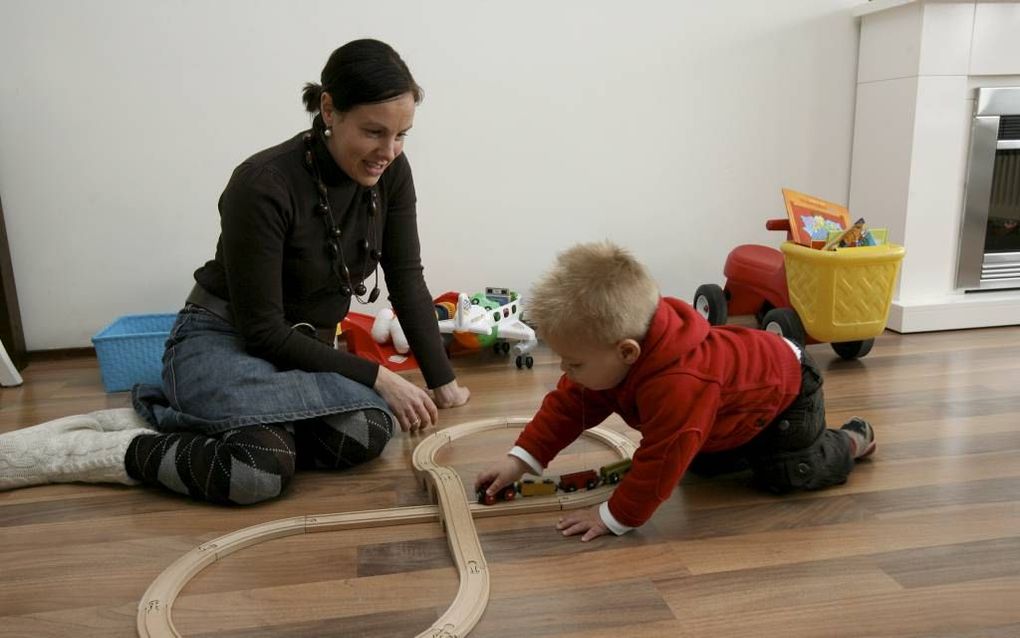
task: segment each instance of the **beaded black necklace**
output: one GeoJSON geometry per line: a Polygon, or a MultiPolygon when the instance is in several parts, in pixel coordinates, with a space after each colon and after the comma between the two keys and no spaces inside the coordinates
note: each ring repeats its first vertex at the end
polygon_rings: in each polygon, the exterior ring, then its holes
{"type": "Polygon", "coordinates": [[[368,212],[370,219],[370,231],[371,241],[365,237],[357,243],[363,254],[361,273],[361,282],[354,284],[347,264],[341,239],[342,230],[336,223],[329,201],[327,189],[315,160],[314,129],[302,135],[305,146],[305,163],[315,179],[319,200],[316,211],[323,219],[325,225],[327,240],[327,250],[333,261],[333,273],[337,277],[340,293],[346,296],[353,295],[362,304],[375,302],[380,295],[378,270],[381,257],[381,250],[375,247],[378,236],[378,194],[374,187],[368,189],[364,195],[368,203],[368,212]],[[363,282],[368,276],[367,264],[370,257],[375,261],[373,287],[367,298],[362,298],[368,291],[363,282]]]}

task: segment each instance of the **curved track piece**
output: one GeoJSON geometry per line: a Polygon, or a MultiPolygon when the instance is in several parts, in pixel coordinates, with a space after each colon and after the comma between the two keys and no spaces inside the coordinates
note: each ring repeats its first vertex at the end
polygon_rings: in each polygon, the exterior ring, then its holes
{"type": "MultiPolygon", "coordinates": [[[[454,602],[430,628],[419,634],[419,638],[450,638],[467,635],[480,618],[488,602],[489,588],[488,570],[473,521],[473,516],[496,516],[517,513],[579,508],[606,500],[613,488],[605,486],[588,491],[521,499],[492,506],[469,503],[460,478],[452,469],[434,463],[435,454],[447,443],[476,432],[525,425],[529,419],[512,418],[483,420],[450,427],[425,438],[413,452],[413,467],[423,478],[430,493],[438,499],[439,504],[330,514],[300,516],[271,521],[232,532],[196,547],[165,569],[149,587],[139,603],[136,626],[139,636],[146,638],[180,637],[171,618],[172,606],[178,594],[189,581],[210,564],[241,549],[270,540],[296,534],[436,521],[442,521],[454,560],[459,572],[460,584],[454,602]]],[[[623,458],[630,458],[637,445],[624,435],[600,426],[586,430],[584,434],[607,445],[623,458]]]]}

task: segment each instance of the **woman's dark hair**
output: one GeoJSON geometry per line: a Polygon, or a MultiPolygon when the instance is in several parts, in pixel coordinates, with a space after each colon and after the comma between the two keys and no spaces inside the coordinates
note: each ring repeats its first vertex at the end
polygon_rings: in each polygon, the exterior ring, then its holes
{"type": "Polygon", "coordinates": [[[304,88],[302,98],[308,112],[315,113],[319,111],[322,92],[328,93],[331,97],[335,108],[340,112],[346,112],[358,105],[382,102],[409,92],[413,95],[416,105],[422,101],[422,91],[412,76],[407,66],[395,50],[381,41],[370,39],[362,39],[349,42],[334,51],[330,56],[320,76],[321,84],[307,83],[304,88]]]}

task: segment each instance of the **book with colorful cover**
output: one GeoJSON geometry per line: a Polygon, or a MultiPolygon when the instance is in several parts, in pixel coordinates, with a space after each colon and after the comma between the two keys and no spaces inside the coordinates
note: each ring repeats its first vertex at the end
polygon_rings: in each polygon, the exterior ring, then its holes
{"type": "Polygon", "coordinates": [[[790,224],[790,230],[793,241],[806,246],[811,246],[815,243],[825,244],[832,232],[844,232],[852,226],[848,209],[844,206],[785,188],[782,190],[790,224]]]}

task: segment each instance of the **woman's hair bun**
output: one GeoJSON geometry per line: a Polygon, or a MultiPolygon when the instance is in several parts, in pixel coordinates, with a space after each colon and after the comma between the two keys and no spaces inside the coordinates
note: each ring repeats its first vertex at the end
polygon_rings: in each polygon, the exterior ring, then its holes
{"type": "Polygon", "coordinates": [[[302,100],[305,105],[306,110],[310,113],[316,113],[320,110],[321,96],[323,92],[323,87],[319,84],[310,82],[305,84],[302,94],[302,100]]]}

